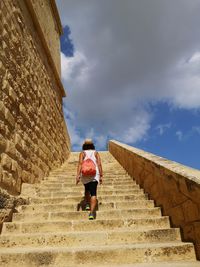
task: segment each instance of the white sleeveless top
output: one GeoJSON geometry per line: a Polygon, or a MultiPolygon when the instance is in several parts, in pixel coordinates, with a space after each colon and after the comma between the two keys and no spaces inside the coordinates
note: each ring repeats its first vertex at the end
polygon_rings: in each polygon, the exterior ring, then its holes
{"type": "Polygon", "coordinates": [[[85,154],[84,160],[89,159],[91,159],[94,163],[96,167],[96,175],[92,177],[87,177],[81,176],[81,180],[83,184],[86,184],[92,181],[96,181],[99,182],[99,176],[100,178],[99,171],[96,158],[95,155],[96,151],[94,150],[85,150],[83,151],[85,154]]]}

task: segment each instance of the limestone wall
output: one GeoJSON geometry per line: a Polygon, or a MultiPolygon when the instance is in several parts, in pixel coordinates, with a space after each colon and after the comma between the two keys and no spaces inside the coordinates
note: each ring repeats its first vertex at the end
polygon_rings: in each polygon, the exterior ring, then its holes
{"type": "Polygon", "coordinates": [[[155,200],[155,204],[162,207],[163,215],[167,215],[170,216],[172,227],[180,227],[182,231],[182,237],[184,241],[190,241],[194,242],[198,259],[200,259],[200,171],[188,167],[141,150],[115,141],[109,141],[109,150],[111,153],[120,163],[126,170],[149,195],[151,199],[155,200]]]}
{"type": "MultiPolygon", "coordinates": [[[[62,32],[62,28],[60,20],[55,2],[55,0],[25,0],[26,3],[30,13],[33,19],[35,19],[35,23],[37,24],[37,30],[40,30],[44,39],[43,41],[49,50],[52,58],[52,60],[55,65],[55,70],[58,74],[59,76],[61,75],[60,60],[60,35],[62,32]]],[[[24,1],[19,1],[19,3],[23,2],[24,1]]]]}
{"type": "MultiPolygon", "coordinates": [[[[27,0],[1,0],[0,3],[0,107],[0,155],[1,159],[0,168],[0,186],[13,194],[20,194],[22,182],[34,183],[41,179],[46,175],[54,168],[59,166],[67,159],[70,149],[70,141],[63,117],[62,104],[62,98],[65,94],[59,78],[55,71],[54,60],[56,53],[59,59],[59,53],[58,48],[52,57],[47,44],[45,46],[45,39],[37,21],[38,17],[34,15],[33,17],[34,10],[30,11],[31,7],[27,5],[27,0]]],[[[49,9],[51,1],[44,0],[45,5],[49,4],[49,9]]],[[[50,20],[54,20],[53,13],[49,16],[50,20]]],[[[59,42],[57,33],[57,42],[59,42]]]]}

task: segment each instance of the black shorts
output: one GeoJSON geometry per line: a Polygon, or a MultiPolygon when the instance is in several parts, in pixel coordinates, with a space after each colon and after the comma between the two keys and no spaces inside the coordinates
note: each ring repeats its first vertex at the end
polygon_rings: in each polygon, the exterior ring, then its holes
{"type": "Polygon", "coordinates": [[[84,184],[85,188],[85,192],[88,191],[89,191],[91,196],[96,196],[97,194],[97,188],[98,182],[97,181],[94,181],[90,182],[86,184],[84,184]]]}

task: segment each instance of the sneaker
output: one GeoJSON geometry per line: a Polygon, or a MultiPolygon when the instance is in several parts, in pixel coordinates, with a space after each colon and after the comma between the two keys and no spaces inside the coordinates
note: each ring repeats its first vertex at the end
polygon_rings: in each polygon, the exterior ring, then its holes
{"type": "Polygon", "coordinates": [[[91,210],[90,209],[90,205],[88,204],[86,204],[85,209],[87,211],[91,210]]]}
{"type": "Polygon", "coordinates": [[[94,216],[91,212],[89,215],[89,220],[94,220],[94,216]]]}

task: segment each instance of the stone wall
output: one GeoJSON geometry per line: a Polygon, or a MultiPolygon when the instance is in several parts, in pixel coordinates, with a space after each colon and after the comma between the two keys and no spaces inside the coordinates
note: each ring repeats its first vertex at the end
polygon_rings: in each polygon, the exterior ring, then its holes
{"type": "MultiPolygon", "coordinates": [[[[62,34],[62,28],[59,16],[55,2],[54,1],[56,0],[25,0],[26,3],[30,13],[32,17],[35,21],[37,29],[41,31],[41,39],[44,38],[44,40],[42,40],[44,45],[46,45],[49,51],[53,62],[55,66],[55,68],[54,72],[56,71],[60,77],[61,73],[60,56],[60,44],[59,37],[60,39],[60,34],[62,34]]],[[[18,0],[21,5],[21,2],[23,7],[23,1],[18,0]]]]}
{"type": "Polygon", "coordinates": [[[160,206],[164,215],[170,216],[171,224],[174,227],[180,227],[182,232],[182,237],[183,241],[190,241],[194,243],[198,260],[200,257],[200,171],[185,166],[141,150],[115,141],[109,141],[109,150],[111,153],[120,163],[125,169],[149,195],[149,197],[155,201],[156,206],[160,206]]]}
{"type": "MultiPolygon", "coordinates": [[[[12,194],[19,194],[21,190],[21,186],[23,182],[30,183],[34,183],[40,180],[49,173],[49,171],[59,166],[67,159],[70,149],[70,140],[64,120],[62,106],[62,99],[64,92],[58,73],[55,72],[55,67],[54,60],[56,53],[53,58],[47,44],[45,46],[45,39],[38,22],[38,14],[34,13],[34,10],[30,11],[31,6],[27,4],[28,0],[0,0],[0,67],[0,155],[1,159],[0,168],[0,187],[5,189],[12,194]]],[[[56,43],[55,48],[59,46],[59,33],[53,42],[56,43]]],[[[48,18],[47,22],[55,20],[52,12],[48,18]]],[[[44,0],[45,5],[49,4],[49,10],[52,0],[44,0]]],[[[60,52],[56,48],[58,59],[60,52]]]]}

